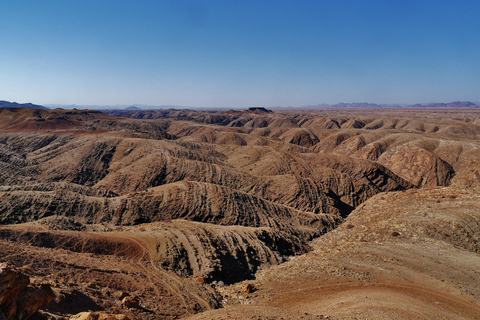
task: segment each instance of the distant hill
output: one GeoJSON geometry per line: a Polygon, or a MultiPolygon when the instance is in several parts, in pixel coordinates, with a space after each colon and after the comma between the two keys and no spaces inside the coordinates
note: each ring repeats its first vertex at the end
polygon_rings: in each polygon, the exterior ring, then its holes
{"type": "Polygon", "coordinates": [[[46,107],[53,109],[57,108],[70,109],[78,109],[99,110],[103,111],[108,110],[133,110],[131,111],[140,110],[146,110],[167,109],[172,108],[179,109],[183,109],[190,108],[185,106],[169,105],[160,105],[156,106],[152,105],[137,104],[133,105],[80,105],[72,104],[68,105],[60,104],[47,104],[46,107]],[[139,108],[137,109],[129,109],[132,107],[139,108]]]}
{"type": "Polygon", "coordinates": [[[125,110],[141,110],[139,107],[135,106],[132,106],[125,108],[125,110]]]}
{"type": "Polygon", "coordinates": [[[310,105],[299,107],[300,108],[363,108],[404,108],[402,107],[411,108],[468,108],[478,106],[480,104],[468,101],[452,101],[454,102],[442,103],[420,103],[408,105],[398,104],[379,104],[363,102],[359,103],[346,103],[328,104],[324,104],[310,105]]]}
{"type": "Polygon", "coordinates": [[[361,103],[345,103],[329,104],[325,104],[309,105],[298,107],[301,108],[383,108],[394,107],[398,107],[401,105],[395,104],[379,104],[363,102],[359,102],[361,103]]]}
{"type": "Polygon", "coordinates": [[[439,104],[434,103],[425,105],[427,107],[470,107],[475,106],[475,104],[471,102],[467,101],[453,101],[455,102],[445,103],[437,103],[439,104]]]}
{"type": "Polygon", "coordinates": [[[443,103],[435,103],[417,104],[409,105],[406,107],[411,108],[468,108],[478,106],[478,105],[479,104],[468,101],[453,101],[455,102],[443,103]]]}
{"type": "Polygon", "coordinates": [[[16,102],[12,102],[0,100],[0,108],[4,108],[21,107],[29,108],[44,109],[49,109],[41,105],[37,105],[30,103],[21,104],[16,102]]]}
{"type": "Polygon", "coordinates": [[[247,109],[247,112],[251,113],[255,113],[259,114],[264,113],[270,113],[274,112],[263,107],[251,107],[247,109]]]}
{"type": "Polygon", "coordinates": [[[31,107],[4,107],[0,109],[0,132],[39,132],[61,130],[74,130],[83,126],[89,126],[93,121],[109,120],[113,118],[98,111],[90,110],[73,110],[55,109],[53,110],[44,108],[38,109],[31,107]]]}

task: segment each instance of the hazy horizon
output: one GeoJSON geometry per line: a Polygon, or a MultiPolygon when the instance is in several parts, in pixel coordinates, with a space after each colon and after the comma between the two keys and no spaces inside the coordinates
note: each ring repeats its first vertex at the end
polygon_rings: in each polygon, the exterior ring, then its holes
{"type": "Polygon", "coordinates": [[[458,102],[470,102],[475,104],[478,106],[480,103],[473,101],[437,101],[439,102],[416,103],[408,104],[391,103],[391,104],[383,103],[376,104],[367,102],[340,102],[332,104],[320,103],[311,105],[283,106],[269,106],[257,105],[235,106],[219,106],[215,107],[203,106],[193,106],[171,105],[155,105],[133,104],[102,105],[82,105],[72,104],[68,105],[56,104],[46,104],[42,106],[50,108],[67,108],[65,109],[80,108],[101,110],[103,109],[107,110],[112,109],[125,109],[131,107],[136,107],[141,110],[162,109],[166,109],[170,108],[177,109],[201,109],[205,110],[216,109],[243,109],[255,107],[274,109],[278,108],[280,109],[285,108],[283,109],[293,108],[291,109],[334,107],[340,105],[353,105],[368,104],[377,105],[380,107],[405,107],[419,104],[423,106],[431,104],[435,105],[444,104],[450,104],[458,102]]]}
{"type": "Polygon", "coordinates": [[[170,105],[203,108],[235,108],[249,106],[281,107],[360,102],[383,104],[405,104],[460,101],[480,101],[480,73],[480,45],[478,41],[480,30],[480,3],[475,1],[363,1],[346,0],[332,2],[310,1],[241,1],[169,1],[142,3],[131,1],[106,2],[92,1],[24,1],[0,3],[0,45],[2,49],[0,53],[0,99],[46,105],[146,105],[155,106],[170,105]]]}

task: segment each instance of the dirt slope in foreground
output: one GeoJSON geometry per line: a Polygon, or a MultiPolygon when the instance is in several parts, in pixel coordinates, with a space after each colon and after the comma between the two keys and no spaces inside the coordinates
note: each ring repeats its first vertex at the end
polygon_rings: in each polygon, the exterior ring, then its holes
{"type": "MultiPolygon", "coordinates": [[[[375,196],[353,212],[342,226],[315,241],[313,251],[279,266],[273,267],[257,274],[257,280],[252,282],[259,290],[249,295],[241,292],[240,285],[228,288],[224,293],[232,304],[283,308],[289,311],[300,311],[338,319],[477,319],[480,312],[480,258],[478,254],[480,227],[480,195],[453,188],[442,188],[426,190],[415,190],[375,196]]],[[[204,318],[198,317],[192,319],[209,319],[210,314],[204,318]]],[[[238,320],[241,313],[236,313],[238,320]]]]}

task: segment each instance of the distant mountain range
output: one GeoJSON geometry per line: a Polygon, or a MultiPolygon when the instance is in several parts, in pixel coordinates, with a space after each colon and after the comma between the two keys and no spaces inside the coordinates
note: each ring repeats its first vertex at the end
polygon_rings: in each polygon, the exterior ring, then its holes
{"type": "Polygon", "coordinates": [[[194,109],[196,108],[174,105],[164,105],[156,106],[139,104],[131,105],[77,105],[73,104],[69,105],[53,104],[47,104],[46,106],[53,109],[55,108],[72,109],[80,109],[103,110],[141,110],[164,109],[182,109],[189,108],[194,109]]]}
{"type": "Polygon", "coordinates": [[[454,101],[456,102],[444,103],[437,103],[419,104],[410,105],[407,107],[419,107],[436,108],[445,107],[449,108],[460,107],[471,107],[479,105],[479,103],[475,103],[467,101],[454,101]]]}
{"type": "MultiPolygon", "coordinates": [[[[133,105],[64,105],[56,104],[38,105],[30,103],[19,103],[0,100],[0,108],[5,107],[22,107],[44,109],[53,109],[57,108],[68,109],[75,109],[106,110],[131,110],[129,111],[142,110],[171,109],[214,110],[245,109],[249,107],[241,107],[237,108],[231,107],[217,108],[199,107],[195,107],[172,105],[163,105],[157,106],[137,104],[133,105]]],[[[268,108],[271,109],[304,109],[327,108],[412,108],[467,108],[476,106],[480,106],[480,102],[460,101],[453,101],[455,102],[443,103],[436,103],[414,104],[409,105],[403,104],[378,104],[365,102],[355,103],[320,104],[299,106],[295,107],[284,107],[280,106],[268,108]]],[[[264,108],[262,107],[250,107],[253,108],[264,108]]]]}
{"type": "MultiPolygon", "coordinates": [[[[286,107],[282,106],[269,107],[269,109],[303,109],[326,108],[452,108],[459,107],[463,108],[468,107],[479,106],[480,102],[460,101],[453,101],[455,102],[443,103],[436,103],[414,104],[410,105],[406,104],[378,104],[365,102],[353,103],[322,104],[298,106],[294,107],[290,106],[286,107]]],[[[248,106],[244,107],[228,107],[228,106],[219,108],[183,106],[175,105],[161,105],[157,106],[137,104],[135,105],[106,105],[102,106],[96,105],[46,105],[51,108],[58,108],[71,109],[75,108],[80,109],[105,110],[145,110],[168,109],[180,109],[203,110],[216,110],[245,109],[249,108],[248,106]]]]}
{"type": "Polygon", "coordinates": [[[49,109],[41,105],[31,104],[33,103],[27,103],[21,104],[16,102],[12,102],[1,100],[0,101],[0,108],[19,107],[31,108],[44,109],[49,109]]]}
{"type": "Polygon", "coordinates": [[[475,103],[468,101],[453,101],[455,102],[443,103],[437,103],[415,104],[410,105],[402,104],[379,104],[363,102],[359,103],[348,103],[326,104],[310,105],[298,107],[300,108],[393,108],[391,107],[400,108],[450,108],[461,107],[461,108],[477,106],[480,105],[480,103],[475,103]]]}
{"type": "Polygon", "coordinates": [[[124,109],[127,110],[140,110],[142,109],[136,106],[131,106],[124,109]]]}

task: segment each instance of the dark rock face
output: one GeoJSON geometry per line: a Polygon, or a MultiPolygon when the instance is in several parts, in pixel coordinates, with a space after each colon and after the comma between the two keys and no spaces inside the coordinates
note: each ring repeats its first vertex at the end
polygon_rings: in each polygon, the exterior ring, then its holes
{"type": "Polygon", "coordinates": [[[270,110],[269,110],[263,107],[251,107],[247,109],[247,112],[256,113],[271,113],[274,111],[270,110]]]}
{"type": "Polygon", "coordinates": [[[89,154],[88,154],[82,159],[81,164],[74,176],[71,182],[83,185],[91,185],[100,180],[107,175],[110,162],[115,152],[116,146],[114,145],[108,145],[105,143],[100,143],[95,145],[89,154]]]}

